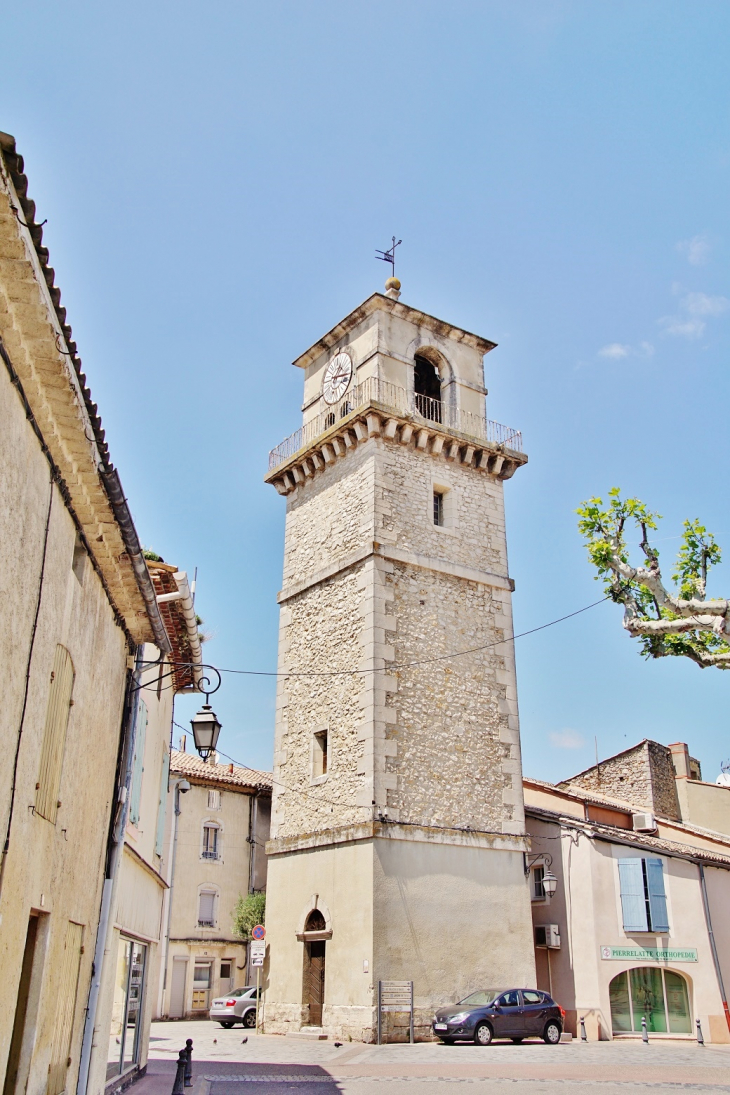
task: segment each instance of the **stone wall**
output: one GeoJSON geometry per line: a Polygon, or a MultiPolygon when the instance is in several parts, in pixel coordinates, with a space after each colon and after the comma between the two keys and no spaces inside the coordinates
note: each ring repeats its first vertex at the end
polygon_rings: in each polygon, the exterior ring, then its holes
{"type": "Polygon", "coordinates": [[[618,754],[563,782],[559,786],[592,790],[604,795],[613,796],[629,803],[637,809],[650,811],[659,816],[677,820],[681,817],[676,789],[675,775],[670,749],[656,742],[646,740],[634,748],[618,754]]]}

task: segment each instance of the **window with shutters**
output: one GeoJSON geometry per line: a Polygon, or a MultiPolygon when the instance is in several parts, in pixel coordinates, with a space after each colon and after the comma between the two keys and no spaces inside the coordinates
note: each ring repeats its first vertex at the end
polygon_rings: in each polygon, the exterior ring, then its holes
{"type": "Polygon", "coordinates": [[[217,810],[221,808],[221,794],[220,790],[214,789],[208,789],[208,810],[217,810]]]}
{"type": "Polygon", "coordinates": [[[666,896],[663,875],[663,863],[660,858],[635,858],[618,859],[621,901],[624,932],[665,932],[669,930],[666,896]]]}
{"type": "Polygon", "coordinates": [[[82,952],[83,926],[69,921],[66,926],[63,952],[60,959],[60,977],[55,995],[56,1011],[51,1058],[49,1066],[46,1095],[60,1095],[65,1089],[68,1068],[71,1062],[70,1055],[76,1007],[79,973],[82,952]]]}
{"type": "Polygon", "coordinates": [[[50,684],[41,754],[35,806],[35,812],[55,824],[59,803],[58,798],[60,787],[65,745],[74,681],[74,669],[70,654],[60,643],[56,648],[50,679],[50,684]]]}
{"type": "Polygon", "coordinates": [[[137,713],[131,783],[129,819],[132,824],[139,827],[140,819],[140,810],[142,783],[144,768],[144,754],[148,713],[145,703],[140,699],[137,713]]]}
{"type": "Polygon", "coordinates": [[[216,898],[217,892],[211,889],[206,889],[199,892],[198,919],[198,926],[203,927],[215,927],[216,898]]]}
{"type": "Polygon", "coordinates": [[[163,745],[163,758],[158,805],[158,810],[155,847],[155,854],[161,857],[163,852],[166,809],[168,791],[170,756],[167,748],[163,745]]]}

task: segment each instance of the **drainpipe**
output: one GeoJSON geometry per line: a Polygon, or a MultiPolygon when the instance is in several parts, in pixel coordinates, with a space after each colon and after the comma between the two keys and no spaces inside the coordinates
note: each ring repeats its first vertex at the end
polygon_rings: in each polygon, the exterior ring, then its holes
{"type": "Polygon", "coordinates": [[[177,779],[175,785],[174,800],[172,848],[170,874],[168,880],[167,903],[167,920],[166,929],[163,939],[164,952],[163,967],[163,976],[158,1005],[159,1017],[163,1017],[166,1000],[168,966],[169,960],[169,940],[171,927],[172,909],[172,902],[178,834],[178,818],[181,812],[180,807],[180,792],[185,793],[191,788],[188,779],[177,779]]]}
{"type": "Polygon", "coordinates": [[[111,822],[106,873],[103,884],[101,908],[92,967],[92,974],[85,1020],[77,1085],[77,1095],[86,1095],[89,1081],[94,1031],[105,964],[104,959],[110,940],[112,902],[116,892],[122,850],[127,821],[139,703],[139,687],[144,661],[144,646],[139,644],[136,651],[135,668],[129,680],[125,705],[126,717],[126,732],[124,736],[116,786],[115,812],[111,822]]]}
{"type": "Polygon", "coordinates": [[[697,861],[705,917],[713,960],[724,1012],[729,1031],[730,1029],[730,1012],[728,1005],[713,929],[703,864],[697,861]]]}

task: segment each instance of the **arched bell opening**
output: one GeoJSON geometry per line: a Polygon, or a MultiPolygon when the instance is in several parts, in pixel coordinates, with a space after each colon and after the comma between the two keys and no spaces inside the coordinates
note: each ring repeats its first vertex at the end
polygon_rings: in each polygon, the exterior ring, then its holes
{"type": "Polygon", "coordinates": [[[430,357],[418,352],[414,359],[414,392],[415,410],[421,417],[431,421],[442,422],[443,418],[442,407],[442,392],[441,377],[438,367],[430,357]]]}

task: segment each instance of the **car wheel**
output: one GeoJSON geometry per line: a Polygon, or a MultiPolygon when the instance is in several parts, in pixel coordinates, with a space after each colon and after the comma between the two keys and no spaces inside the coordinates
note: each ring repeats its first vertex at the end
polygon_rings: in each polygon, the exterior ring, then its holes
{"type": "Polygon", "coordinates": [[[492,1030],[488,1023],[481,1023],[477,1025],[474,1034],[474,1043],[481,1046],[488,1046],[492,1042],[493,1034],[492,1030]]]}
{"type": "Polygon", "coordinates": [[[220,1021],[221,1028],[222,1027],[226,1029],[230,1029],[234,1026],[234,1022],[232,1021],[220,1021]]]}
{"type": "Polygon", "coordinates": [[[256,1021],[256,1013],[254,1009],[251,1009],[244,1015],[243,1020],[243,1024],[244,1028],[251,1028],[255,1027],[256,1021]]]}
{"type": "Polygon", "coordinates": [[[559,1024],[555,1021],[550,1021],[546,1026],[543,1033],[543,1038],[546,1043],[554,1045],[560,1043],[561,1033],[561,1029],[559,1024]]]}
{"type": "Polygon", "coordinates": [[[523,1037],[512,1037],[511,1041],[515,1044],[521,1044],[523,1041],[523,1037]]]}

